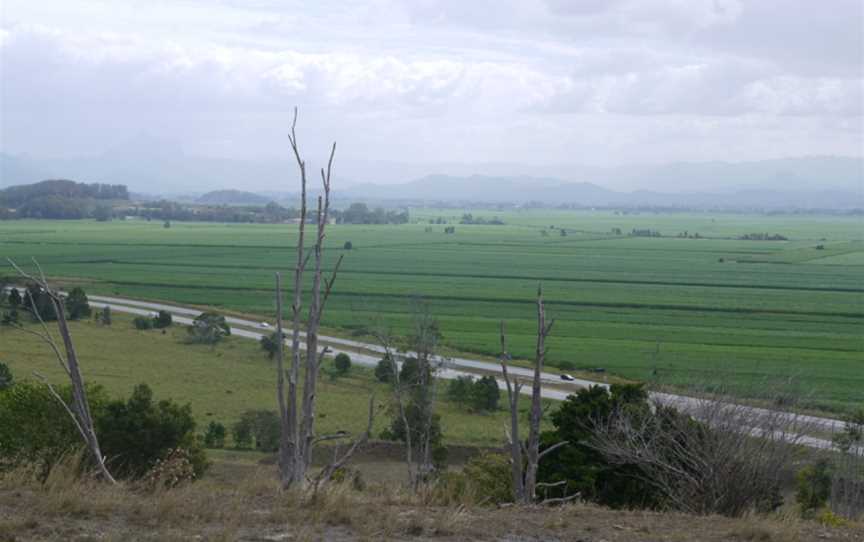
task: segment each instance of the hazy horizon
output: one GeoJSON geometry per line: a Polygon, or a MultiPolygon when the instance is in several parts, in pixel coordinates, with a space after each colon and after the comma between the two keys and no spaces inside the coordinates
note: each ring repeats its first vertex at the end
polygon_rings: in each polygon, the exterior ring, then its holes
{"type": "MultiPolygon", "coordinates": [[[[429,174],[531,175],[583,182],[591,169],[682,164],[738,163],[790,158],[832,156],[860,159],[864,154],[864,88],[861,4],[839,0],[828,10],[814,2],[691,0],[686,2],[529,0],[461,2],[454,0],[392,0],[325,2],[152,1],[4,0],[0,18],[0,153],[69,165],[83,156],[112,162],[110,173],[185,156],[249,162],[267,170],[288,160],[287,137],[293,106],[300,106],[300,142],[312,165],[320,161],[332,140],[338,140],[337,176],[350,184],[405,182],[429,174]]],[[[154,192],[166,183],[178,191],[229,188],[210,178],[153,179],[154,192]]],[[[678,189],[635,178],[605,186],[615,190],[678,189]]],[[[716,190],[717,180],[694,179],[688,190],[716,190]]],[[[273,181],[262,180],[255,190],[278,190],[273,181]]],[[[122,178],[78,180],[123,182],[122,178]]],[[[294,172],[284,170],[286,185],[294,172]]],[[[731,178],[725,188],[742,184],[731,178]]]]}

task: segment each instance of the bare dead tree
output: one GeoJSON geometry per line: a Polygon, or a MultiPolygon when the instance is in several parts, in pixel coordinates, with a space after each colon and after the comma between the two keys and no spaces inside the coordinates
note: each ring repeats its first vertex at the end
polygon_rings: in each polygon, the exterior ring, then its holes
{"type": "Polygon", "coordinates": [[[328,350],[325,346],[319,353],[318,332],[326,303],[336,279],[343,257],[337,260],[329,278],[322,278],[323,245],[329,218],[332,168],[336,147],[335,142],[331,147],[327,166],[320,171],[324,196],[318,196],[316,219],[317,230],[315,243],[311,253],[305,253],[305,225],[307,217],[307,180],[306,163],[300,153],[296,132],[298,112],[295,107],[289,140],[300,173],[301,191],[301,202],[293,286],[291,357],[287,395],[285,391],[281,290],[281,277],[277,274],[276,296],[277,300],[277,336],[279,344],[277,351],[277,400],[280,410],[281,431],[279,457],[280,480],[284,489],[294,485],[305,486],[308,480],[306,474],[311,465],[316,438],[315,431],[315,404],[318,378],[322,361],[328,350]],[[306,321],[306,334],[305,357],[301,351],[301,317],[304,273],[309,260],[313,255],[314,261],[311,301],[306,321]],[[302,398],[298,387],[301,365],[304,376],[302,398]]]}
{"type": "Polygon", "coordinates": [[[39,338],[49,346],[71,383],[72,397],[71,403],[64,400],[52,385],[41,375],[34,373],[47,387],[51,394],[64,408],[72,420],[92,457],[101,476],[110,483],[117,483],[105,464],[106,459],[102,454],[89,405],[85,383],[80,370],[80,365],[66,317],[65,301],[62,295],[50,286],[38,262],[34,258],[33,262],[38,272],[38,276],[31,275],[22,270],[13,260],[7,259],[11,266],[24,278],[34,283],[49,297],[56,315],[58,331],[63,343],[63,351],[56,343],[40,313],[36,301],[29,290],[25,290],[25,299],[29,299],[29,303],[33,313],[40,325],[40,330],[34,330],[18,325],[19,329],[32,334],[39,338]]]}
{"type": "Polygon", "coordinates": [[[510,357],[506,349],[506,341],[504,323],[500,325],[501,356],[500,361],[504,380],[508,395],[508,402],[510,413],[510,426],[507,436],[510,453],[511,472],[515,502],[524,504],[535,502],[537,498],[537,473],[540,461],[548,454],[566,444],[566,441],[557,443],[540,452],[540,426],[542,418],[542,373],[547,352],[546,339],[551,331],[554,320],[547,323],[542,293],[542,286],[538,284],[537,303],[537,337],[532,384],[531,405],[527,441],[523,442],[520,438],[519,431],[518,408],[522,385],[516,378],[510,376],[507,366],[510,357]]]}

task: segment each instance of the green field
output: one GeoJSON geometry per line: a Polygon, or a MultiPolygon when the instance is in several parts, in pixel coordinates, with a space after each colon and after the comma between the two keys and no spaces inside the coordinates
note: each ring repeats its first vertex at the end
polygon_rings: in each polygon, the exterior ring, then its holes
{"type": "MultiPolygon", "coordinates": [[[[620,214],[604,211],[547,211],[473,212],[474,216],[501,216],[506,226],[457,226],[455,235],[444,235],[442,225],[428,225],[428,219],[458,220],[463,211],[424,209],[411,211],[413,224],[393,226],[332,225],[325,259],[330,266],[339,254],[346,255],[324,322],[327,327],[360,337],[379,318],[407,331],[413,297],[425,298],[440,321],[446,347],[486,355],[497,354],[497,322],[506,319],[511,350],[516,357],[531,357],[535,328],[533,303],[538,281],[543,283],[550,315],[556,318],[549,354],[552,365],[567,360],[582,368],[603,367],[612,374],[681,385],[692,380],[720,378],[749,389],[763,378],[795,378],[813,408],[829,411],[847,409],[864,401],[864,228],[861,217],[654,213],[620,214]],[[610,235],[611,228],[658,230],[664,237],[654,238],[610,235]],[[736,237],[757,231],[786,236],[789,241],[743,241],[736,237]],[[674,237],[683,231],[700,234],[700,240],[674,237]],[[354,250],[341,250],[350,239],[354,250]]],[[[271,316],[273,272],[291,270],[296,225],[175,223],[167,230],[160,222],[0,221],[0,256],[26,261],[34,255],[52,277],[88,279],[87,291],[220,307],[271,316]]]]}
{"type": "MultiPolygon", "coordinates": [[[[233,336],[215,346],[193,345],[186,342],[187,334],[182,326],[172,326],[164,335],[158,330],[139,331],[134,329],[131,317],[115,313],[112,326],[107,327],[88,321],[72,322],[72,331],[87,383],[102,385],[112,397],[127,398],[137,383],[149,383],[157,399],[170,398],[182,404],[190,403],[199,429],[202,433],[210,421],[219,421],[230,427],[248,409],[276,410],[276,378],[275,363],[270,361],[255,341],[233,336]]],[[[377,411],[373,432],[376,437],[391,421],[388,409],[392,395],[391,388],[375,381],[371,370],[355,365],[348,376],[332,380],[324,376],[319,382],[316,417],[318,431],[323,434],[344,430],[354,433],[362,432],[366,427],[369,396],[375,394],[377,411]]],[[[505,436],[503,430],[508,418],[503,408],[493,413],[471,413],[461,406],[444,400],[444,394],[435,409],[441,414],[444,439],[450,445],[499,446],[505,436]]],[[[16,329],[0,328],[0,359],[10,367],[16,380],[31,378],[34,371],[44,375],[56,384],[67,385],[68,380],[48,347],[39,338],[16,329]]],[[[528,399],[522,401],[522,411],[528,408],[528,399]]]]}

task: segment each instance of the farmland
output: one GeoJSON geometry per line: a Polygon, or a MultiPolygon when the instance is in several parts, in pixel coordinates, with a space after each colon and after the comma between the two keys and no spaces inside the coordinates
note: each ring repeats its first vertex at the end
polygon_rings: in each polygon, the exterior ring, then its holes
{"type": "MultiPolygon", "coordinates": [[[[507,225],[458,225],[462,210],[415,209],[411,214],[412,224],[393,226],[333,225],[329,231],[326,263],[331,267],[340,254],[345,257],[323,324],[343,335],[364,336],[379,320],[407,332],[414,297],[425,298],[440,322],[446,348],[493,357],[497,353],[497,322],[507,320],[509,346],[516,358],[532,356],[535,326],[533,302],[538,282],[542,281],[550,315],[557,319],[549,346],[550,364],[571,363],[580,369],[603,368],[610,374],[683,386],[690,382],[720,379],[755,397],[763,379],[794,377],[813,409],[840,412],[864,400],[864,229],[860,217],[731,215],[725,214],[620,214],[604,211],[540,211],[473,212],[475,217],[500,217],[507,225]],[[760,232],[783,235],[788,241],[739,241],[741,235],[760,232]],[[663,237],[627,236],[632,229],[657,230],[663,237]],[[444,225],[428,223],[440,218],[457,227],[454,234],[444,234],[444,225]],[[354,249],[342,249],[349,240],[354,249]]],[[[212,306],[271,316],[273,272],[291,272],[296,226],[195,223],[164,224],[137,220],[102,223],[83,221],[0,221],[0,255],[23,261],[35,256],[53,278],[85,279],[89,292],[212,306]]]]}

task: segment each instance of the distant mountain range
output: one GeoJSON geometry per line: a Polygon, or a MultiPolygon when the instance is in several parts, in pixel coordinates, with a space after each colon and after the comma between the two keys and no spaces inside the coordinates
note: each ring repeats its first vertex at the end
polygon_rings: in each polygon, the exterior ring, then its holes
{"type": "MultiPolygon", "coordinates": [[[[334,182],[334,198],[338,201],[387,201],[409,203],[464,202],[569,204],[587,206],[656,206],[718,208],[807,208],[844,209],[864,207],[864,159],[840,157],[803,157],[749,162],[674,163],[659,165],[631,165],[605,168],[575,165],[563,165],[538,168],[522,165],[492,164],[434,164],[342,163],[337,160],[337,173],[347,172],[353,179],[370,179],[358,184],[338,176],[334,182]],[[380,182],[375,176],[393,181],[394,176],[423,170],[442,172],[402,183],[380,182]]],[[[296,185],[296,165],[289,160],[247,161],[187,156],[176,146],[143,136],[98,156],[69,159],[39,159],[0,153],[0,187],[27,184],[50,178],[69,178],[83,182],[125,184],[135,193],[176,197],[180,194],[206,194],[199,203],[263,205],[272,200],[290,203],[295,197],[292,193],[273,190],[296,185]]],[[[310,193],[319,187],[310,179],[310,193]]]]}
{"type": "Polygon", "coordinates": [[[356,186],[339,193],[340,200],[392,200],[417,203],[454,202],[523,203],[536,202],[548,205],[603,206],[637,206],[666,207],[768,209],[843,209],[864,208],[864,195],[861,190],[781,190],[769,188],[745,188],[724,192],[688,192],[668,193],[647,191],[620,192],[607,189],[592,183],[569,183],[550,178],[473,176],[461,177],[434,175],[401,185],[381,185],[369,184],[356,186]]]}

